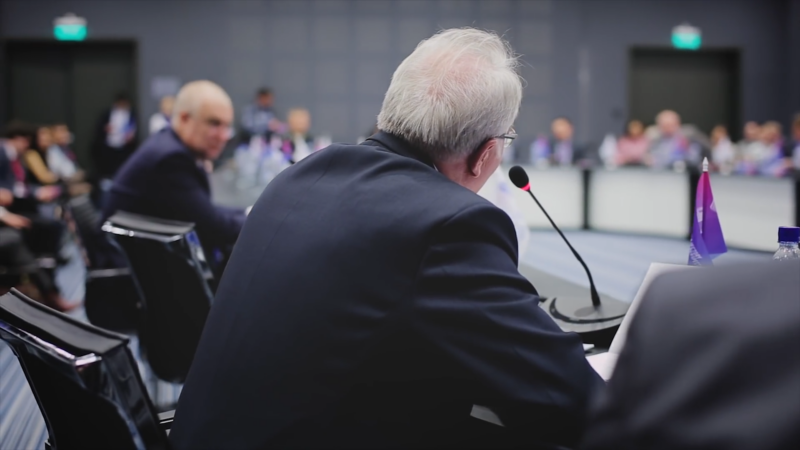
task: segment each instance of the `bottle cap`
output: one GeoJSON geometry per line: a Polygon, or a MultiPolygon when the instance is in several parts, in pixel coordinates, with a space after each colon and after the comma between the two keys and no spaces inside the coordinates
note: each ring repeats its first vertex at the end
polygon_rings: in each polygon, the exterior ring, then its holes
{"type": "Polygon", "coordinates": [[[778,242],[800,242],[800,227],[779,227],[778,234],[778,242]]]}

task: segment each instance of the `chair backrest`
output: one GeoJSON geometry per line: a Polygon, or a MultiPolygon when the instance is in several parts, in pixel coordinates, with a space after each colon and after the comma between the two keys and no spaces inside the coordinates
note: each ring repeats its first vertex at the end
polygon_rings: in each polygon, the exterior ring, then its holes
{"type": "Polygon", "coordinates": [[[189,369],[214,296],[209,285],[213,278],[192,224],[171,221],[119,212],[107,220],[101,229],[111,234],[127,256],[132,271],[143,295],[145,316],[144,325],[139,333],[145,356],[157,378],[172,382],[183,382],[189,369]]]}
{"type": "Polygon", "coordinates": [[[115,244],[110,241],[110,236],[100,230],[100,214],[92,203],[89,195],[82,195],[70,199],[64,205],[65,213],[74,223],[89,264],[85,285],[84,305],[87,317],[91,323],[102,328],[123,333],[132,333],[138,330],[144,307],[140,294],[131,274],[123,251],[115,244]]]}
{"type": "Polygon", "coordinates": [[[50,447],[56,449],[84,448],[89,449],[168,449],[167,433],[160,429],[157,415],[150,401],[125,337],[78,321],[29,299],[15,289],[0,298],[0,339],[6,341],[17,356],[45,420],[49,435],[50,447]]]}

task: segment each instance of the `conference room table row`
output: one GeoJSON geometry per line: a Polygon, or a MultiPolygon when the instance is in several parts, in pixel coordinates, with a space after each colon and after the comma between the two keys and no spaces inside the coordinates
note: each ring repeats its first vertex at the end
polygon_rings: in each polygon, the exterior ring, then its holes
{"type": "MultiPolygon", "coordinates": [[[[686,239],[691,232],[696,191],[700,173],[662,171],[634,168],[603,169],[554,168],[542,169],[524,167],[530,176],[531,189],[559,226],[565,229],[583,229],[631,234],[639,234],[686,239]]],[[[711,174],[711,184],[715,203],[726,242],[732,248],[760,251],[774,251],[777,247],[777,227],[800,225],[800,178],[772,178],[711,174]]],[[[514,198],[531,228],[550,229],[547,219],[523,190],[514,189],[514,198]]]]}
{"type": "MultiPolygon", "coordinates": [[[[531,189],[559,226],[565,230],[576,229],[688,239],[691,231],[697,183],[700,174],[696,172],[655,171],[642,168],[597,169],[563,168],[538,169],[531,166],[523,166],[529,174],[531,189]]],[[[711,174],[711,185],[725,240],[729,247],[746,250],[773,251],[777,248],[777,227],[800,225],[800,178],[774,178],[711,174]]],[[[211,176],[215,201],[230,206],[248,207],[254,203],[264,188],[263,184],[245,187],[238,186],[236,169],[225,166],[211,176]]],[[[526,193],[512,187],[513,199],[532,229],[551,229],[550,224],[526,193]]]]}

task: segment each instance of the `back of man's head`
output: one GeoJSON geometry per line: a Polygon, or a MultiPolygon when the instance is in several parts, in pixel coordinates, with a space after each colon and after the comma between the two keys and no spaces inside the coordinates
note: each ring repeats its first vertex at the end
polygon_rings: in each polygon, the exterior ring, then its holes
{"type": "Polygon", "coordinates": [[[445,30],[422,42],[400,65],[394,73],[378,118],[378,129],[403,138],[427,154],[434,161],[451,161],[466,157],[488,139],[508,132],[517,116],[522,96],[522,82],[516,71],[517,61],[508,44],[496,34],[470,28],[445,30]]]}

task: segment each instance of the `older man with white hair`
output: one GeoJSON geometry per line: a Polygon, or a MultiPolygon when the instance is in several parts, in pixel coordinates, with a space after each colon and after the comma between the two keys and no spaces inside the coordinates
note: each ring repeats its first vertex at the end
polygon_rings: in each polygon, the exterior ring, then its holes
{"type": "Polygon", "coordinates": [[[210,81],[194,81],[183,86],[175,100],[170,126],[153,135],[129,158],[116,175],[103,211],[104,220],[118,211],[123,211],[166,219],[195,223],[198,235],[213,268],[219,275],[221,267],[213,257],[219,250],[223,252],[235,243],[245,219],[244,211],[212,205],[208,176],[206,167],[219,156],[230,136],[233,111],[231,100],[223,89],[210,81]]]}
{"type": "Polygon", "coordinates": [[[509,443],[503,439],[515,436],[528,448],[553,448],[572,445],[580,439],[589,396],[603,382],[587,364],[578,335],[562,332],[540,307],[536,289],[517,271],[517,245],[513,223],[505,213],[476,193],[500,164],[503,150],[515,136],[512,126],[521,103],[522,85],[510,47],[495,34],[472,29],[450,29],[423,41],[395,71],[378,119],[379,132],[360,145],[332,145],[285,170],[269,184],[251,212],[223,276],[180,401],[170,438],[176,449],[225,448],[499,448],[509,443]],[[470,417],[474,404],[492,410],[505,425],[504,429],[470,417]],[[500,440],[483,441],[482,429],[500,440]]]}

